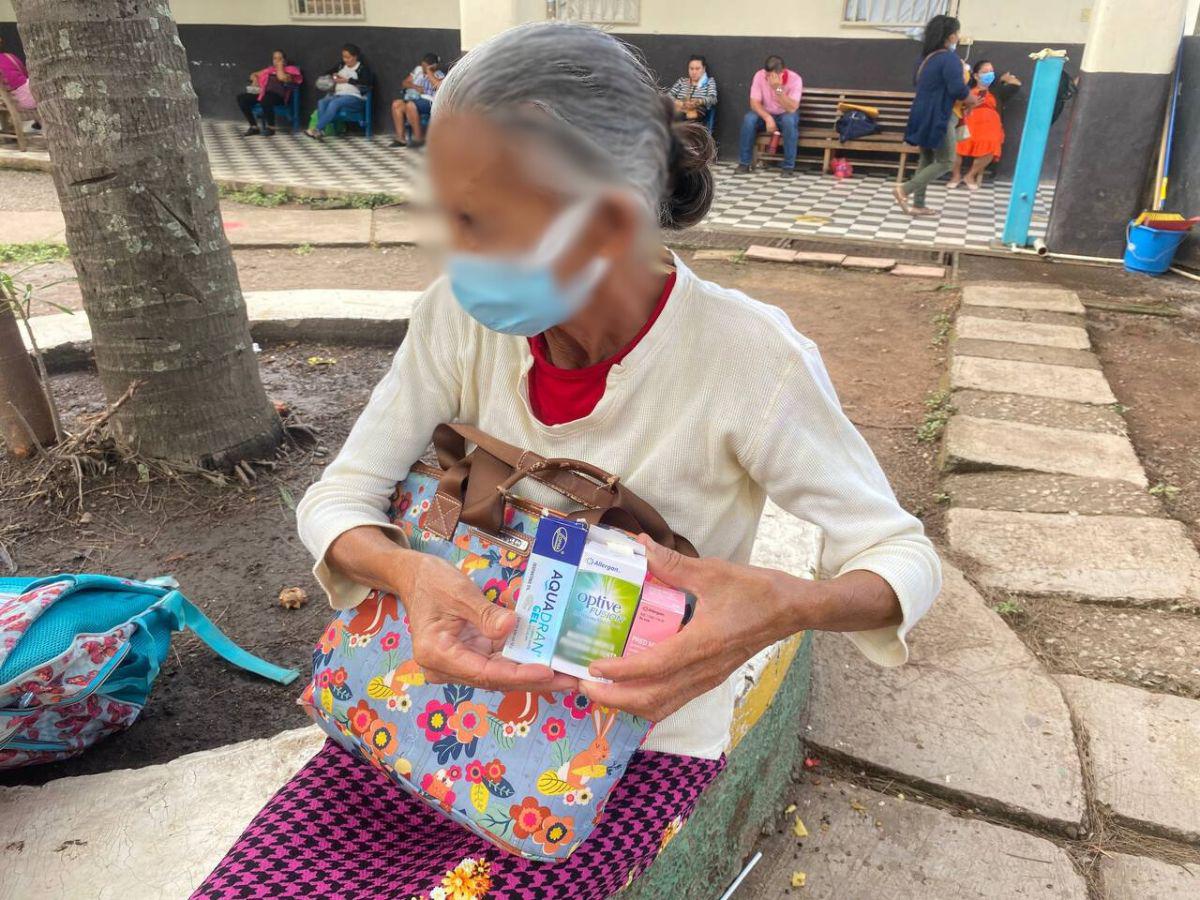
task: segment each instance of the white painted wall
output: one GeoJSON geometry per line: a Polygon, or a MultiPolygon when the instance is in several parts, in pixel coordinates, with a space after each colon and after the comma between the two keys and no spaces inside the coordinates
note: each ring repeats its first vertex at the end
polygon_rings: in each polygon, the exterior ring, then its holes
{"type": "Polygon", "coordinates": [[[1187,0],[1097,0],[1090,32],[1081,67],[1083,71],[1159,74],[1168,74],[1174,71],[1177,55],[1178,37],[1183,32],[1188,5],[1187,0]]]}

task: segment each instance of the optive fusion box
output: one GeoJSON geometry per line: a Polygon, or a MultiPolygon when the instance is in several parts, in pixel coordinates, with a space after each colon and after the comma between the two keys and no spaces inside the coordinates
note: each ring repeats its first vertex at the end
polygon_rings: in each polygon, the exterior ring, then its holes
{"type": "Polygon", "coordinates": [[[516,609],[517,623],[505,645],[503,655],[518,662],[551,665],[556,645],[570,598],[577,568],[583,554],[589,531],[586,524],[548,515],[541,517],[523,579],[516,609]]]}
{"type": "Polygon", "coordinates": [[[588,664],[599,659],[621,656],[638,606],[647,572],[647,563],[643,546],[620,532],[599,526],[592,526],[578,568],[551,665],[555,670],[590,680],[598,680],[588,674],[588,664]]]}

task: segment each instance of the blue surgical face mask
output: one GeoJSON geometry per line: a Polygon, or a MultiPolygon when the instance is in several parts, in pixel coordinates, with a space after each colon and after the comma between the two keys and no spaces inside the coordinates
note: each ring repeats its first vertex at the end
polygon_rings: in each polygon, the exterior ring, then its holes
{"type": "Polygon", "coordinates": [[[956,51],[958,44],[957,42],[952,42],[954,43],[949,44],[947,49],[952,53],[956,51]]]}
{"type": "Polygon", "coordinates": [[[594,208],[592,202],[584,201],[570,206],[551,223],[537,246],[523,254],[512,256],[463,253],[453,253],[448,256],[447,270],[454,295],[464,311],[491,330],[503,333],[531,337],[565,322],[584,306],[607,271],[609,260],[598,257],[586,264],[581,271],[564,283],[555,274],[554,268],[563,255],[575,242],[594,208]]]}
{"type": "Polygon", "coordinates": [[[980,85],[986,88],[990,86],[994,81],[996,76],[994,71],[978,74],[977,79],[980,85]]]}

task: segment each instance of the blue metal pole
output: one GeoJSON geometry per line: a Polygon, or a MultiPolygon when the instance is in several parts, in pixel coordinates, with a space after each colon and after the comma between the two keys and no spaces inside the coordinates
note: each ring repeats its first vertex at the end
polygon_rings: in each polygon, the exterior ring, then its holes
{"type": "Polygon", "coordinates": [[[1021,140],[1003,236],[1004,244],[1026,246],[1033,209],[1050,130],[1053,110],[1065,61],[1065,57],[1047,57],[1037,61],[1029,97],[1027,113],[1021,140]]]}

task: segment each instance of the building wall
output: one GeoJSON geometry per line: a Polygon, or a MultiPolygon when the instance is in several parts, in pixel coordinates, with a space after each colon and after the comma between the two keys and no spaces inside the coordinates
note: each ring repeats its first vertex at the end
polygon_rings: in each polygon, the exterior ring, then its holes
{"type": "MultiPolygon", "coordinates": [[[[282,47],[311,75],[334,65],[341,42],[359,43],[380,79],[375,106],[376,117],[386,117],[387,104],[420,55],[431,50],[448,59],[512,22],[535,20],[545,16],[545,0],[424,0],[420,3],[400,3],[395,0],[367,0],[365,21],[295,23],[288,16],[288,0],[174,0],[171,4],[192,63],[193,77],[204,115],[233,117],[237,113],[232,101],[250,70],[265,65],[271,48],[282,47]]],[[[725,0],[642,0],[640,24],[614,30],[641,50],[664,86],[682,74],[689,53],[705,54],[722,92],[715,131],[723,158],[736,155],[737,131],[754,71],[768,52],[779,52],[810,86],[907,91],[918,46],[911,38],[895,32],[847,25],[841,23],[842,0],[761,0],[743,5],[725,0]]],[[[968,60],[987,58],[1027,80],[1033,72],[1028,53],[1046,46],[1063,47],[1069,54],[1068,70],[1078,71],[1094,0],[959,0],[968,60]]],[[[997,168],[1002,176],[1012,171],[1025,113],[1024,95],[1018,95],[1005,112],[1007,151],[997,168]]],[[[1052,133],[1045,173],[1052,178],[1060,158],[1066,114],[1052,133]]],[[[0,36],[18,46],[10,0],[0,0],[0,36]]],[[[306,110],[316,102],[310,79],[303,95],[306,110]]],[[[1200,0],[1190,0],[1192,21],[1200,0]]]]}

